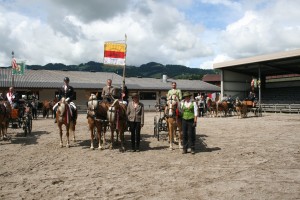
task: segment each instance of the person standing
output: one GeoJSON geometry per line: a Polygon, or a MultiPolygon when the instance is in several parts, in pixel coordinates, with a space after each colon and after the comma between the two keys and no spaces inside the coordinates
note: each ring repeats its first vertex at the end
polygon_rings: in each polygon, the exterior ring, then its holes
{"type": "Polygon", "coordinates": [[[192,94],[189,92],[184,92],[183,95],[183,99],[180,104],[180,113],[182,113],[182,123],[183,143],[183,154],[186,154],[189,146],[191,149],[191,153],[195,155],[195,145],[196,135],[195,128],[197,124],[198,109],[197,106],[196,102],[191,99],[192,94]]]}
{"type": "Polygon", "coordinates": [[[38,103],[34,97],[31,103],[32,109],[32,115],[33,119],[37,119],[37,111],[38,103]]]}
{"type": "Polygon", "coordinates": [[[139,100],[139,96],[137,93],[133,93],[135,94],[132,94],[132,101],[128,103],[127,111],[128,121],[131,134],[131,141],[132,151],[140,151],[140,136],[141,128],[143,127],[144,123],[144,106],[139,100]]]}
{"type": "Polygon", "coordinates": [[[181,102],[182,98],[182,93],[180,89],[177,89],[177,83],[175,82],[170,83],[172,84],[172,89],[168,91],[167,96],[168,101],[172,95],[176,95],[181,102]]]}

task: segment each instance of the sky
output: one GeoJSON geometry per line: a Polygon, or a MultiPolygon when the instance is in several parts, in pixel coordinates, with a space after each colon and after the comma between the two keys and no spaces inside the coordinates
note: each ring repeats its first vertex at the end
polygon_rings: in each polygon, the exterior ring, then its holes
{"type": "Polygon", "coordinates": [[[127,49],[126,64],[137,66],[151,62],[155,62],[163,64],[182,65],[192,68],[212,69],[214,63],[296,49],[300,49],[300,0],[108,0],[0,0],[0,66],[6,67],[11,65],[12,50],[14,51],[17,61],[25,61],[29,65],[45,65],[49,63],[62,63],[68,65],[77,65],[91,61],[103,63],[104,47],[104,41],[124,41],[127,34],[127,49]]]}

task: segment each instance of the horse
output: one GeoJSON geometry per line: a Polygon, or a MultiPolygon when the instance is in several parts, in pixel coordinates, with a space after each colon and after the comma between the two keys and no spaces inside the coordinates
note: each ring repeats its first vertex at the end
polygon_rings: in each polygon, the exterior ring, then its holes
{"type": "Polygon", "coordinates": [[[213,117],[215,112],[216,104],[216,103],[214,100],[213,102],[211,98],[207,97],[206,103],[207,107],[207,112],[209,117],[213,117]]]}
{"type": "Polygon", "coordinates": [[[235,105],[234,105],[236,113],[237,113],[238,119],[241,118],[245,117],[244,116],[243,113],[244,113],[243,109],[244,107],[243,103],[237,98],[236,97],[235,105]]]}
{"type": "Polygon", "coordinates": [[[65,125],[66,129],[67,142],[66,147],[70,148],[69,139],[69,132],[71,131],[73,134],[73,141],[75,141],[75,131],[76,119],[77,118],[73,119],[72,118],[69,106],[65,99],[66,98],[62,98],[58,104],[56,115],[56,119],[58,128],[59,128],[60,140],[60,147],[63,147],[62,134],[63,136],[62,126],[65,125]]]}
{"type": "Polygon", "coordinates": [[[209,98],[208,97],[207,103],[211,117],[212,115],[213,111],[215,115],[213,116],[218,117],[219,110],[220,111],[224,111],[224,115],[226,118],[228,111],[228,103],[225,101],[217,102],[213,101],[209,98]]]}
{"type": "Polygon", "coordinates": [[[53,106],[57,103],[57,100],[44,100],[42,103],[43,106],[42,107],[43,118],[49,118],[49,112],[51,111],[52,118],[54,118],[53,106]]]}
{"type": "Polygon", "coordinates": [[[120,103],[119,100],[115,99],[112,104],[108,107],[107,116],[107,118],[109,122],[109,126],[111,130],[111,142],[110,149],[114,148],[113,147],[114,139],[114,131],[116,131],[117,135],[117,139],[118,141],[118,136],[120,136],[121,149],[119,149],[123,152],[125,151],[124,142],[125,142],[124,133],[127,128],[127,116],[126,112],[127,108],[125,104],[120,103]]]}
{"type": "Polygon", "coordinates": [[[173,144],[176,137],[176,132],[177,126],[179,130],[178,139],[179,148],[183,149],[182,148],[181,139],[182,141],[182,125],[181,120],[179,116],[179,109],[178,111],[179,105],[179,100],[177,96],[176,95],[172,95],[167,102],[165,109],[165,115],[167,119],[168,134],[169,138],[169,149],[172,150],[173,150],[173,144]]]}
{"type": "Polygon", "coordinates": [[[2,140],[6,139],[10,139],[9,138],[7,135],[7,129],[9,125],[10,111],[10,105],[9,107],[7,103],[0,103],[0,135],[2,140]]]}
{"type": "Polygon", "coordinates": [[[105,102],[101,101],[101,102],[98,101],[96,96],[95,94],[91,94],[89,98],[88,105],[87,118],[90,132],[91,140],[91,144],[90,149],[94,149],[93,141],[94,137],[94,132],[95,128],[97,129],[98,147],[101,150],[105,148],[105,138],[106,128],[108,123],[107,119],[107,115],[108,107],[105,102]],[[102,132],[103,130],[103,142],[101,145],[102,132]]]}

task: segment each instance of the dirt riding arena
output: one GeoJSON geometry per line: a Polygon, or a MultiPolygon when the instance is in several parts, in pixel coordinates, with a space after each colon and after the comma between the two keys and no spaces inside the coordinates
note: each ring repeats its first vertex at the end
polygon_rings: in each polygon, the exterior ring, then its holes
{"type": "MultiPolygon", "coordinates": [[[[236,117],[218,118],[199,118],[197,132],[196,155],[188,154],[183,155],[179,149],[169,150],[167,141],[159,140],[153,137],[153,120],[155,115],[159,116],[157,112],[146,112],[145,125],[142,131],[141,151],[120,153],[118,149],[91,150],[86,115],[79,114],[76,134],[77,142],[71,141],[71,148],[59,148],[59,136],[56,125],[52,119],[39,119],[33,121],[33,131],[30,136],[24,137],[21,129],[8,129],[12,141],[0,141],[0,199],[162,199],[279,199],[300,199],[300,116],[296,114],[275,114],[267,113],[260,117],[249,117],[241,120],[236,117]]],[[[129,139],[130,135],[127,131],[125,135],[127,150],[130,145],[129,139]]]]}

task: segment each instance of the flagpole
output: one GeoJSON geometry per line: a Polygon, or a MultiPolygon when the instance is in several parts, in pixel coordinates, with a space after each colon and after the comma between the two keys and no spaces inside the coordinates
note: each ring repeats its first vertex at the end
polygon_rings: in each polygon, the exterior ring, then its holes
{"type": "Polygon", "coordinates": [[[125,81],[125,75],[126,63],[127,49],[127,43],[126,45],[127,40],[127,36],[125,33],[125,48],[126,46],[125,53],[125,63],[123,71],[123,80],[122,87],[122,91],[124,91],[125,81]]]}
{"type": "MultiPolygon", "coordinates": [[[[12,74],[12,86],[14,89],[14,77],[13,70],[13,66],[11,66],[12,74]]],[[[14,51],[12,51],[12,62],[14,58],[14,51]]],[[[12,64],[12,63],[11,62],[11,64],[12,64]]]]}

